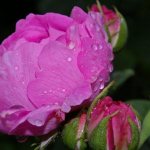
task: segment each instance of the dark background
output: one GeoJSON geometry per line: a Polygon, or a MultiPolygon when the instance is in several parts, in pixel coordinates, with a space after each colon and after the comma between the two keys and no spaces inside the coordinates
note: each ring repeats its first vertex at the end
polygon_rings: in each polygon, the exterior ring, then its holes
{"type": "MultiPolygon", "coordinates": [[[[129,68],[133,69],[135,71],[135,75],[128,80],[113,96],[117,99],[125,100],[132,99],[150,99],[150,0],[101,0],[101,4],[107,4],[107,6],[115,5],[119,10],[126,18],[129,30],[129,34],[128,41],[125,46],[120,53],[116,54],[114,65],[115,70],[121,70],[129,68]]],[[[42,14],[49,11],[62,13],[68,15],[75,4],[86,10],[87,6],[95,2],[94,0],[0,0],[0,42],[15,30],[15,24],[19,19],[23,18],[30,13],[38,13],[42,14]]],[[[33,149],[29,147],[30,143],[25,143],[21,144],[17,142],[15,137],[12,137],[4,135],[0,135],[0,150],[20,150],[20,149],[24,150],[33,149]]],[[[141,150],[149,150],[150,146],[147,142],[141,150]]],[[[50,145],[49,149],[53,149],[54,145],[50,145]]],[[[57,144],[58,147],[62,144],[57,144]]],[[[57,149],[62,149],[62,147],[61,147],[57,149]]]]}

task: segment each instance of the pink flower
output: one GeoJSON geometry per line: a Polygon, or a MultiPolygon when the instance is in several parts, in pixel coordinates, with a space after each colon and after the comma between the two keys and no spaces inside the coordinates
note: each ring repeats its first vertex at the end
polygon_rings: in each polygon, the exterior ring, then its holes
{"type": "Polygon", "coordinates": [[[137,118],[134,110],[128,105],[122,102],[118,101],[114,101],[109,97],[105,97],[103,100],[99,101],[97,105],[94,107],[92,112],[91,113],[88,126],[88,134],[91,147],[99,147],[100,150],[102,146],[104,149],[111,150],[116,150],[114,149],[121,150],[127,150],[131,148],[132,146],[132,149],[136,149],[138,145],[139,140],[139,136],[140,124],[138,118],[137,118]],[[103,139],[98,138],[101,136],[103,139]]]}
{"type": "Polygon", "coordinates": [[[111,62],[113,58],[112,49],[111,45],[108,43],[102,20],[102,14],[95,12],[86,13],[77,7],[74,7],[71,14],[71,17],[69,17],[54,13],[48,13],[44,15],[37,15],[31,14],[27,16],[27,18],[19,21],[16,26],[16,31],[6,39],[3,42],[0,46],[0,127],[0,131],[6,133],[16,135],[41,135],[46,134],[57,127],[65,118],[65,114],[70,111],[72,106],[80,106],[85,100],[89,100],[103,88],[105,84],[109,79],[109,74],[112,70],[111,62]]]}

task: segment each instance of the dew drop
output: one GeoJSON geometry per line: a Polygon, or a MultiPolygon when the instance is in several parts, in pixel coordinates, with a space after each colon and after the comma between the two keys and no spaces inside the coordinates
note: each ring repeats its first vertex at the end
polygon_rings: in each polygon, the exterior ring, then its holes
{"type": "Polygon", "coordinates": [[[111,53],[109,58],[111,62],[114,58],[114,57],[113,53],[111,53]]]}
{"type": "Polygon", "coordinates": [[[58,103],[56,102],[53,104],[58,105],[58,103]]]}
{"type": "Polygon", "coordinates": [[[77,26],[73,25],[70,27],[70,30],[75,31],[76,27],[77,26]]]}
{"type": "Polygon", "coordinates": [[[110,64],[108,68],[111,73],[113,70],[113,66],[110,64]]]}
{"type": "Polygon", "coordinates": [[[68,62],[71,62],[72,60],[71,56],[70,58],[69,56],[67,59],[68,62]]]}
{"type": "Polygon", "coordinates": [[[66,90],[67,89],[62,89],[62,92],[65,92],[66,90]]]}
{"type": "Polygon", "coordinates": [[[43,124],[41,120],[36,120],[35,123],[36,126],[42,126],[43,124]]]}
{"type": "Polygon", "coordinates": [[[98,50],[98,46],[95,44],[93,44],[92,47],[93,50],[97,51],[98,50]]]}
{"type": "Polygon", "coordinates": [[[101,83],[99,89],[101,89],[101,91],[104,87],[104,83],[101,83]]]}
{"type": "Polygon", "coordinates": [[[50,88],[49,92],[51,93],[52,91],[50,88]]]}
{"type": "Polygon", "coordinates": [[[71,41],[68,46],[70,50],[71,49],[74,49],[75,47],[75,43],[71,41]]]}
{"type": "Polygon", "coordinates": [[[104,108],[106,110],[109,108],[105,105],[104,108]]]}
{"type": "Polygon", "coordinates": [[[19,69],[18,66],[15,66],[15,70],[18,70],[19,69]]]}
{"type": "Polygon", "coordinates": [[[46,94],[49,92],[45,91],[42,93],[46,94]]]}

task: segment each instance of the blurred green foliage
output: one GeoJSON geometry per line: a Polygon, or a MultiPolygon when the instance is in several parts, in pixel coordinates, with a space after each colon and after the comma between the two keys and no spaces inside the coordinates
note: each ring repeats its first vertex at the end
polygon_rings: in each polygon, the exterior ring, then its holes
{"type": "MultiPolygon", "coordinates": [[[[121,52],[116,54],[114,62],[114,70],[134,69],[135,74],[130,79],[113,94],[114,99],[126,100],[131,99],[150,99],[150,10],[150,0],[101,0],[101,4],[105,4],[111,8],[112,5],[115,5],[118,9],[124,16],[126,18],[129,30],[129,35],[128,40],[125,47],[123,48],[121,52]]],[[[89,6],[96,1],[92,0],[20,0],[15,0],[11,1],[5,0],[1,0],[0,3],[0,42],[15,30],[15,25],[16,21],[22,18],[26,18],[24,17],[31,12],[34,13],[40,13],[42,14],[50,11],[53,12],[57,12],[69,15],[71,10],[74,5],[78,5],[85,10],[87,10],[87,6],[89,6]]],[[[15,138],[15,137],[3,135],[0,135],[0,150],[33,150],[30,146],[31,143],[18,143],[15,138]]],[[[55,149],[59,149],[63,150],[63,145],[61,141],[57,140],[56,144],[50,145],[48,149],[54,150],[55,149]]],[[[140,150],[150,150],[150,139],[145,144],[140,150]]],[[[143,109],[142,105],[140,106],[143,109]]],[[[64,147],[65,150],[67,149],[64,147]]]]}

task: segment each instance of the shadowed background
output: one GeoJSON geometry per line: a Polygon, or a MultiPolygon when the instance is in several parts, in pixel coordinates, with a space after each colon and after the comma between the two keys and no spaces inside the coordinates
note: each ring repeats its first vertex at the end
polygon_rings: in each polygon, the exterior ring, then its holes
{"type": "MultiPolygon", "coordinates": [[[[126,18],[129,30],[129,34],[128,41],[122,51],[115,56],[114,67],[115,70],[121,70],[129,68],[133,69],[135,71],[135,75],[128,80],[118,91],[114,93],[113,97],[116,99],[126,100],[139,98],[142,99],[150,99],[150,36],[150,1],[148,0],[101,0],[101,3],[106,5],[111,8],[112,5],[116,5],[119,10],[126,18]]],[[[10,0],[12,1],[5,0],[1,0],[0,5],[0,42],[15,30],[15,24],[19,19],[23,18],[30,13],[38,13],[42,14],[48,12],[57,12],[68,15],[75,4],[86,10],[87,6],[89,6],[96,1],[92,0],[20,0],[10,0]]],[[[4,135],[0,135],[0,150],[30,150],[34,149],[30,147],[30,142],[25,143],[21,144],[17,142],[15,137],[6,136],[4,135]]],[[[49,149],[63,149],[61,141],[58,140],[58,143],[55,145],[50,145],[49,149]]],[[[150,150],[150,142],[147,141],[142,149],[143,150],[150,150]]]]}

